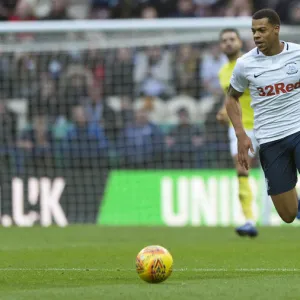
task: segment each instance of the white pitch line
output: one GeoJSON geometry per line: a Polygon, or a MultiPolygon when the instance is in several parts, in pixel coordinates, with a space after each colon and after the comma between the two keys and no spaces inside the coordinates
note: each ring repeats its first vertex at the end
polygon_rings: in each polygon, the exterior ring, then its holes
{"type": "MultiPolygon", "coordinates": [[[[196,273],[209,272],[247,272],[300,272],[300,268],[238,268],[234,269],[218,268],[196,268],[192,269],[183,268],[179,269],[174,269],[173,272],[194,272],[196,273]]],[[[90,271],[107,272],[114,272],[131,271],[135,271],[135,269],[116,269],[94,268],[0,268],[0,272],[13,271],[27,272],[38,271],[51,272],[55,271],[68,272],[86,272],[90,271]]]]}

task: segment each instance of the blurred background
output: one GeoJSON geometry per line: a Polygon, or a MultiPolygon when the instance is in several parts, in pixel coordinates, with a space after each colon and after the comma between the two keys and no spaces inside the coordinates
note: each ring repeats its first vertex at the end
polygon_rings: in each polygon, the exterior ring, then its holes
{"type": "Polygon", "coordinates": [[[267,7],[276,10],[284,23],[291,24],[298,24],[300,19],[299,14],[300,1],[294,0],[195,0],[92,0],[88,1],[78,0],[1,0],[1,7],[0,12],[2,21],[35,20],[59,20],[82,19],[121,19],[140,18],[144,19],[163,18],[174,18],[195,17],[199,18],[229,16],[235,17],[240,16],[251,16],[255,10],[267,7]]]}
{"type": "MultiPolygon", "coordinates": [[[[241,30],[247,31],[249,35],[243,35],[244,51],[249,51],[254,47],[249,26],[244,24],[256,10],[266,7],[277,9],[284,25],[291,25],[286,32],[292,33],[300,22],[300,1],[290,0],[94,0],[0,0],[0,75],[0,140],[2,211],[9,223],[18,221],[9,218],[13,213],[12,196],[17,188],[13,183],[15,178],[21,178],[23,185],[24,215],[34,223],[39,221],[40,206],[37,193],[32,196],[32,178],[64,178],[66,186],[60,203],[69,222],[101,222],[101,203],[115,203],[108,217],[104,218],[108,224],[121,222],[126,218],[124,212],[117,216],[118,196],[114,196],[112,200],[102,201],[110,190],[114,191],[123,184],[125,197],[123,203],[129,203],[127,209],[139,213],[146,209],[151,224],[164,223],[155,219],[159,211],[150,212],[152,203],[145,195],[152,184],[147,178],[144,182],[144,194],[135,190],[141,175],[147,169],[148,175],[160,171],[165,172],[158,179],[164,176],[175,176],[174,185],[180,174],[187,176],[190,169],[204,177],[207,185],[210,170],[218,170],[216,189],[222,191],[219,185],[222,176],[233,180],[234,174],[227,136],[227,128],[217,123],[216,114],[225,99],[218,80],[218,72],[227,59],[220,51],[218,41],[219,30],[232,25],[232,17],[241,22],[241,30]],[[195,29],[180,31],[180,26],[185,20],[195,23],[195,29]],[[176,26],[176,31],[158,23],[165,17],[176,26]],[[111,187],[112,174],[123,174],[122,179],[111,187]],[[150,30],[138,31],[141,24],[145,21],[150,30]],[[140,206],[136,207],[132,199],[140,200],[140,206]],[[32,26],[32,31],[26,27],[26,21],[32,26]],[[196,27],[207,21],[207,27],[196,27]],[[155,30],[150,29],[158,25],[162,28],[155,30]],[[172,170],[186,170],[175,174],[172,170]],[[37,215],[26,214],[35,210],[37,215]],[[123,28],[133,26],[131,31],[123,28]],[[77,29],[72,30],[72,23],[77,29]]],[[[147,223],[142,217],[133,217],[128,223],[147,223]]],[[[234,199],[235,185],[228,192],[228,199],[234,199]]],[[[229,219],[228,224],[235,224],[239,219],[229,219]]],[[[153,188],[159,189],[159,185],[153,183],[153,188]]],[[[256,160],[255,167],[260,167],[256,160]]]]}

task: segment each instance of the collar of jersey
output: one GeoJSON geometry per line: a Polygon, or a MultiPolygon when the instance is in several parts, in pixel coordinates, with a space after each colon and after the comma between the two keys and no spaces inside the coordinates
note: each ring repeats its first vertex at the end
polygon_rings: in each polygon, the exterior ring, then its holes
{"type": "MultiPolygon", "coordinates": [[[[271,57],[275,57],[280,55],[285,52],[289,50],[289,46],[287,42],[280,40],[281,43],[284,43],[284,47],[282,51],[279,53],[275,55],[269,56],[271,57]]],[[[257,54],[263,56],[267,56],[265,55],[256,48],[257,52],[257,54]]]]}

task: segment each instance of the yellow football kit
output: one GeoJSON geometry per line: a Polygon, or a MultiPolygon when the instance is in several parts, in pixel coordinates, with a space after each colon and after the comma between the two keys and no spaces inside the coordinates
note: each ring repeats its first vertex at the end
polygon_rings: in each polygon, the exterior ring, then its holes
{"type": "MultiPolygon", "coordinates": [[[[249,89],[248,88],[240,98],[240,103],[242,111],[242,119],[243,125],[246,130],[253,130],[254,122],[254,115],[253,110],[250,105],[251,103],[251,98],[249,89]]],[[[220,84],[225,93],[226,95],[230,84],[230,79],[233,72],[234,66],[235,68],[236,61],[233,61],[226,63],[221,69],[219,73],[219,78],[220,84]]]]}
{"type": "MultiPolygon", "coordinates": [[[[238,176],[239,190],[239,198],[244,216],[249,221],[253,221],[254,219],[252,207],[252,201],[253,197],[252,192],[250,186],[248,177],[244,176],[238,176]]],[[[247,89],[239,99],[242,112],[242,122],[245,129],[251,131],[253,130],[254,122],[254,115],[253,110],[250,105],[251,103],[251,98],[249,89],[247,89]]],[[[220,84],[226,95],[230,84],[230,79],[234,69],[237,60],[226,63],[222,68],[219,73],[219,78],[220,84]]],[[[236,148],[233,152],[231,148],[231,151],[233,156],[237,154],[237,141],[234,139],[232,147],[236,148]]],[[[229,129],[233,132],[233,127],[229,129]]],[[[235,133],[230,135],[234,135],[235,139],[235,133]]],[[[230,128],[232,125],[230,122],[230,128]]]]}

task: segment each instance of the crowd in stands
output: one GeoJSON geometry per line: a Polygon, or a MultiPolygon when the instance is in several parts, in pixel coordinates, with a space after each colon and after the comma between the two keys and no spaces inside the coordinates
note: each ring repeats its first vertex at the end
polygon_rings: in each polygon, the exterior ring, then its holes
{"type": "Polygon", "coordinates": [[[35,20],[62,20],[82,18],[91,19],[101,19],[148,18],[173,18],[196,17],[227,16],[251,16],[253,12],[261,8],[266,7],[276,9],[284,23],[290,23],[295,24],[300,23],[300,0],[125,0],[51,0],[50,2],[47,0],[0,0],[0,19],[4,21],[35,20]]]}
{"type": "MultiPolygon", "coordinates": [[[[218,124],[215,118],[216,113],[223,101],[223,93],[219,84],[218,73],[221,67],[227,60],[221,53],[217,43],[202,44],[204,43],[136,48],[69,50],[71,51],[11,52],[0,52],[0,156],[1,162],[9,163],[18,172],[26,172],[26,166],[31,166],[54,169],[75,167],[82,168],[200,168],[231,167],[231,161],[228,149],[227,128],[218,124]],[[20,123],[20,117],[11,105],[12,100],[26,100],[26,126],[20,123]]],[[[93,0],[90,4],[88,18],[179,17],[222,15],[251,15],[256,1],[180,0],[176,1],[151,0],[147,1],[93,0]]],[[[75,3],[65,0],[51,0],[52,6],[46,15],[41,16],[41,7],[38,16],[34,0],[2,1],[0,8],[1,19],[13,21],[24,20],[52,20],[73,19],[70,8],[75,3]]],[[[244,46],[246,51],[255,47],[251,41],[245,41],[244,46]]]]}
{"type": "Polygon", "coordinates": [[[111,50],[91,49],[73,52],[50,52],[0,53],[1,117],[1,145],[6,145],[0,149],[3,157],[9,156],[17,170],[24,171],[24,166],[31,165],[54,168],[61,167],[176,168],[226,167],[231,163],[228,151],[226,128],[216,123],[215,115],[223,100],[222,91],[218,82],[218,73],[220,68],[226,61],[217,44],[198,45],[185,44],[171,47],[156,46],[136,49],[123,48],[111,50]],[[26,99],[27,127],[17,127],[17,116],[9,109],[11,99],[26,99]]]}

